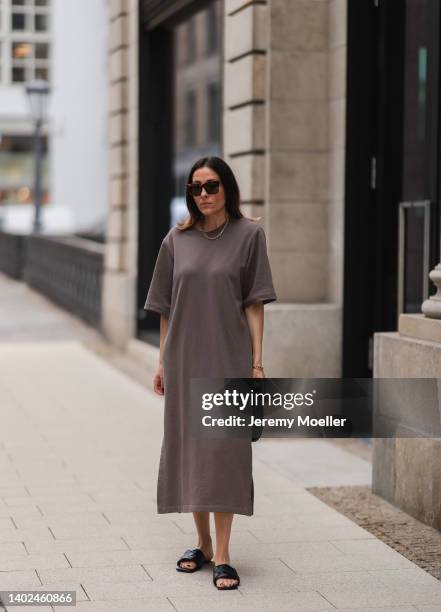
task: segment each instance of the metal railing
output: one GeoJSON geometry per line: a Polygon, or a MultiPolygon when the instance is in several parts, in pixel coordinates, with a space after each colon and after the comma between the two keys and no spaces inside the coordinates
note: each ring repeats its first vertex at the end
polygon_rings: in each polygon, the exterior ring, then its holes
{"type": "Polygon", "coordinates": [[[32,235],[18,236],[0,231],[0,270],[15,278],[21,278],[31,286],[79,317],[97,328],[101,328],[101,303],[105,245],[78,237],[70,236],[65,237],[41,235],[32,235]]]}
{"type": "Polygon", "coordinates": [[[73,237],[54,238],[33,236],[27,236],[24,273],[24,278],[29,285],[45,294],[68,310],[95,326],[100,328],[101,320],[101,302],[104,250],[104,246],[84,239],[73,237]]]}
{"type": "Polygon", "coordinates": [[[24,245],[26,236],[0,231],[0,270],[9,276],[16,279],[22,279],[24,260],[24,245]]]}

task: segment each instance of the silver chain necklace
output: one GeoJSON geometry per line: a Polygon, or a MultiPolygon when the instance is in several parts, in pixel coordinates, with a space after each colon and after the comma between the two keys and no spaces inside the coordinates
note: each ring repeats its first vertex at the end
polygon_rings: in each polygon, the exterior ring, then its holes
{"type": "Polygon", "coordinates": [[[221,237],[223,234],[227,226],[229,221],[229,217],[228,216],[224,226],[220,232],[215,236],[208,236],[207,233],[202,230],[201,231],[201,232],[205,238],[211,240],[215,240],[221,237]]]}

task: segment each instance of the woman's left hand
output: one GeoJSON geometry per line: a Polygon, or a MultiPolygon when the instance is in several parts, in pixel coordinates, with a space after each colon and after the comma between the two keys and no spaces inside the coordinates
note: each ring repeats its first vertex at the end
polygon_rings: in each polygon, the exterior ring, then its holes
{"type": "Polygon", "coordinates": [[[253,369],[252,371],[253,373],[253,378],[265,378],[265,375],[264,370],[257,369],[253,369]]]}

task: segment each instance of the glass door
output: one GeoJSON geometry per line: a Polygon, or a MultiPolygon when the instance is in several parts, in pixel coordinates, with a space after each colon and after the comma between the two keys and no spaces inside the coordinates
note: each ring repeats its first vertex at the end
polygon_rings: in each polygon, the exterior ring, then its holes
{"type": "Polygon", "coordinates": [[[141,26],[139,41],[139,113],[138,152],[140,168],[138,186],[138,246],[137,334],[140,339],[158,345],[159,341],[159,315],[143,310],[146,294],[162,239],[173,225],[187,215],[185,200],[185,185],[187,173],[196,159],[203,156],[218,155],[222,152],[221,133],[222,103],[222,0],[191,0],[193,2],[142,0],[141,26]]]}
{"type": "Polygon", "coordinates": [[[437,205],[438,199],[439,154],[438,149],[439,120],[438,97],[439,77],[439,5],[432,0],[405,0],[404,64],[402,155],[401,199],[399,207],[399,252],[398,313],[421,313],[421,304],[429,296],[429,270],[437,263],[438,225],[437,205]]]}

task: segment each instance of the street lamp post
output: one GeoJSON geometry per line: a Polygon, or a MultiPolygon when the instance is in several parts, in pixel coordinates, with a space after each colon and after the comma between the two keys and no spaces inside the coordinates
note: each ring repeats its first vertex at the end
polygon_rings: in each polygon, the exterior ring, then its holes
{"type": "Polygon", "coordinates": [[[35,165],[34,186],[34,202],[35,210],[33,230],[34,233],[40,233],[42,228],[41,217],[42,191],[42,178],[41,174],[42,156],[42,126],[45,120],[46,116],[47,101],[50,89],[48,83],[43,80],[35,80],[26,84],[26,90],[34,123],[34,161],[35,165]]]}

